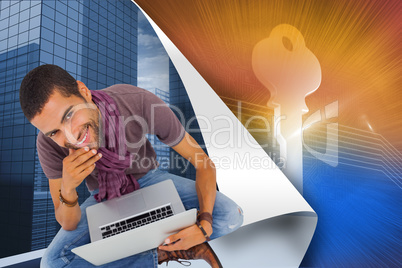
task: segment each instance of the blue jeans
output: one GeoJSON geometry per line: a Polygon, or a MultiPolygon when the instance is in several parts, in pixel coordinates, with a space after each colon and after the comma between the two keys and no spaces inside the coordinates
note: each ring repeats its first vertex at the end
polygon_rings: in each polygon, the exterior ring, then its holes
{"type": "MultiPolygon", "coordinates": [[[[70,251],[74,248],[91,242],[90,239],[86,214],[86,208],[97,203],[93,196],[98,192],[95,189],[87,200],[80,206],[82,215],[79,223],[76,229],[72,231],[67,231],[61,228],[47,249],[41,261],[41,267],[47,268],[48,267],[54,268],[61,267],[96,267],[70,251]]],[[[241,226],[243,221],[243,216],[241,208],[234,202],[223,194],[219,192],[217,192],[213,213],[213,233],[210,238],[214,239],[232,232],[241,226]]],[[[157,169],[150,171],[138,180],[141,187],[149,186],[167,179],[172,179],[183,203],[186,209],[196,208],[199,209],[199,204],[194,181],[157,169]]],[[[158,261],[157,250],[156,248],[126,258],[109,263],[99,267],[158,267],[158,261]]]]}

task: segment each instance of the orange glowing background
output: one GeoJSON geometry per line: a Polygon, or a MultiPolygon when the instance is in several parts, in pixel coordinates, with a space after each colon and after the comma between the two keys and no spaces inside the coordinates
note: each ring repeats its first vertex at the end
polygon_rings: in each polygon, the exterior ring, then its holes
{"type": "Polygon", "coordinates": [[[138,0],[136,1],[166,34],[211,86],[218,95],[265,106],[270,97],[269,91],[261,84],[254,74],[251,63],[253,46],[267,36],[276,25],[285,23],[296,27],[303,35],[307,48],[313,52],[321,64],[322,78],[321,87],[305,99],[311,113],[334,101],[339,100],[339,123],[348,126],[381,134],[400,151],[402,150],[401,128],[402,120],[401,55],[401,19],[402,1],[370,1],[364,0],[348,1],[342,0],[310,1],[273,1],[195,0],[190,1],[184,0],[138,0]]]}

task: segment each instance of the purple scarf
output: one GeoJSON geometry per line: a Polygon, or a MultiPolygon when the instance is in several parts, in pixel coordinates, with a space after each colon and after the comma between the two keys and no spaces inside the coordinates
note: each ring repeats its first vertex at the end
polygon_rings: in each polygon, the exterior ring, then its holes
{"type": "Polygon", "coordinates": [[[97,152],[102,153],[102,158],[95,163],[98,170],[99,193],[95,195],[95,199],[100,202],[105,198],[109,200],[134,191],[140,188],[139,184],[132,174],[125,174],[125,170],[130,166],[130,154],[127,150],[124,127],[120,119],[120,113],[114,100],[107,94],[101,91],[91,91],[93,101],[98,107],[101,112],[103,126],[99,128],[101,129],[99,137],[104,140],[97,152]]]}

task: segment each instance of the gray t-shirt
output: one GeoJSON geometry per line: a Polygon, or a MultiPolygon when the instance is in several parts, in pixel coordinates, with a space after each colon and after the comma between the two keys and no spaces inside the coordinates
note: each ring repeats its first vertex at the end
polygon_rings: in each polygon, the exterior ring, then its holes
{"type": "MultiPolygon", "coordinates": [[[[157,96],[150,92],[132,85],[119,84],[101,90],[113,98],[125,123],[125,130],[127,149],[130,152],[132,163],[129,168],[124,172],[127,174],[133,174],[136,179],[138,179],[145,175],[149,170],[157,168],[159,164],[156,160],[156,154],[145,134],[154,134],[164,143],[170,146],[175,146],[182,140],[185,134],[184,128],[172,110],[157,96]]],[[[55,179],[62,178],[62,161],[68,154],[68,149],[60,147],[50,138],[39,132],[37,139],[37,147],[39,159],[43,170],[48,179],[55,179]]],[[[98,172],[96,168],[86,179],[86,183],[89,190],[93,190],[99,187],[97,176],[98,172]]]]}

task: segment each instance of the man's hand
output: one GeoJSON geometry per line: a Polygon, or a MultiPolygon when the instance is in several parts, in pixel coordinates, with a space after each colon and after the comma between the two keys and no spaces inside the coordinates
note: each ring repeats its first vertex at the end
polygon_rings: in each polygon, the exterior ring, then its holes
{"type": "Polygon", "coordinates": [[[94,170],[95,166],[95,162],[99,160],[103,156],[99,153],[98,155],[95,149],[90,150],[86,147],[77,150],[69,149],[69,155],[63,159],[63,164],[62,179],[62,183],[61,187],[63,192],[64,192],[68,195],[75,192],[75,190],[90,173],[94,170]]]}
{"type": "MultiPolygon", "coordinates": [[[[159,249],[167,251],[186,250],[192,247],[202,243],[206,241],[206,239],[199,227],[197,225],[193,225],[186,228],[177,233],[170,236],[165,240],[165,246],[159,246],[159,249]]],[[[202,221],[201,224],[209,236],[212,234],[212,228],[210,224],[206,221],[202,221]]]]}

